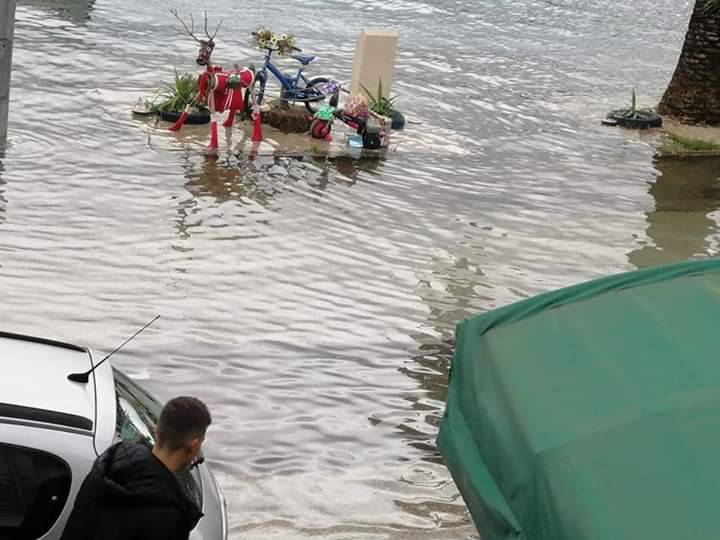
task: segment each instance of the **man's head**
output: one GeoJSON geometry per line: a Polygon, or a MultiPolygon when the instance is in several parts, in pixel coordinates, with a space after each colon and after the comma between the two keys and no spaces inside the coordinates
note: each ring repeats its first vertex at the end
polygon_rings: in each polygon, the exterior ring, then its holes
{"type": "Polygon", "coordinates": [[[200,451],[208,427],[211,423],[211,416],[205,404],[198,399],[193,397],[180,396],[172,399],[166,403],[162,410],[155,430],[156,450],[172,458],[178,469],[190,465],[196,458],[200,451]]]}

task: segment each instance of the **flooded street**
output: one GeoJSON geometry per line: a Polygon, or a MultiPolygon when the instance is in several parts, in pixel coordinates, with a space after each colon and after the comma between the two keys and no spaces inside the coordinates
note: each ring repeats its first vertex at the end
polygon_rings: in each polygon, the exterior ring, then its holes
{"type": "Polygon", "coordinates": [[[207,402],[214,416],[206,451],[229,502],[230,538],[439,539],[477,538],[476,531],[434,444],[444,404],[455,323],[468,316],[541,291],[612,273],[671,261],[717,254],[720,161],[658,161],[649,137],[599,125],[606,111],[626,104],[635,86],[641,106],[655,106],[673,72],[692,6],[681,0],[596,1],[336,0],[195,3],[88,0],[18,0],[8,149],[0,164],[0,316],[5,330],[63,339],[108,352],[158,312],[163,318],[113,361],[164,399],[179,394],[197,395],[207,402]],[[207,8],[211,22],[224,18],[213,59],[224,65],[261,63],[261,53],[250,46],[250,32],[262,25],[295,34],[298,46],[319,56],[307,72],[349,80],[355,41],[361,28],[391,25],[400,32],[395,88],[401,109],[412,122],[383,159],[260,157],[254,160],[224,150],[217,161],[204,156],[207,128],[174,133],[131,115],[130,104],[172,78],[174,68],[195,72],[196,43],[180,33],[167,9],[175,7],[184,15],[207,8]]]}

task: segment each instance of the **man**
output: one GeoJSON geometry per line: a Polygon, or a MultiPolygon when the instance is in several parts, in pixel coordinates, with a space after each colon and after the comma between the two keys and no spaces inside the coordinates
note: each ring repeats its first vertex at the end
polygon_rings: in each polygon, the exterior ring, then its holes
{"type": "Polygon", "coordinates": [[[141,444],[122,442],[113,445],[97,459],[81,487],[61,540],[186,540],[202,515],[201,511],[182,491],[175,474],[192,464],[197,459],[211,419],[208,409],[200,400],[190,397],[178,397],[169,401],[162,410],[155,431],[155,446],[151,449],[141,444]]]}

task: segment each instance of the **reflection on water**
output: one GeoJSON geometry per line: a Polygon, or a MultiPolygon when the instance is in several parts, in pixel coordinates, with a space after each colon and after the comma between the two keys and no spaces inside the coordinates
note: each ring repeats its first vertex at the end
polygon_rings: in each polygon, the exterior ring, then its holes
{"type": "Polygon", "coordinates": [[[5,197],[5,181],[3,177],[3,173],[5,169],[2,159],[4,158],[4,152],[0,148],[0,226],[5,220],[5,216],[7,204],[7,201],[5,197]]]}
{"type": "MultiPolygon", "coordinates": [[[[351,185],[357,182],[363,172],[370,173],[375,173],[381,168],[382,160],[375,158],[361,158],[359,159],[348,156],[339,156],[328,158],[322,166],[326,179],[331,171],[336,171],[342,178],[346,184],[351,185]]],[[[322,162],[318,160],[319,165],[322,162]]]]}
{"type": "Polygon", "coordinates": [[[195,200],[208,197],[212,198],[217,205],[233,200],[248,203],[253,203],[267,209],[271,206],[272,199],[301,181],[318,190],[324,191],[330,183],[341,183],[349,187],[356,183],[361,172],[369,172],[377,170],[380,162],[376,159],[359,160],[346,157],[316,158],[304,157],[281,157],[264,155],[247,157],[230,155],[222,156],[210,155],[199,158],[186,153],[183,167],[187,181],[185,187],[195,200]]]}
{"type": "Polygon", "coordinates": [[[628,254],[630,262],[639,268],[692,258],[712,256],[718,253],[718,211],[720,207],[720,158],[667,158],[656,158],[657,177],[650,184],[649,193],[653,196],[654,209],[646,213],[648,225],[647,231],[648,243],[628,254]]]}
{"type": "Polygon", "coordinates": [[[424,391],[422,395],[409,398],[412,407],[417,413],[417,419],[412,425],[413,429],[406,429],[410,445],[425,451],[424,460],[442,465],[442,459],[435,445],[435,440],[444,408],[449,368],[454,349],[455,324],[481,310],[487,299],[481,292],[486,277],[479,265],[482,250],[470,249],[466,242],[460,242],[455,254],[449,257],[431,256],[431,271],[419,278],[416,292],[427,306],[427,321],[422,328],[422,332],[415,332],[411,335],[418,345],[411,361],[401,368],[402,372],[413,378],[424,391]]]}
{"type": "Polygon", "coordinates": [[[90,20],[92,12],[95,6],[96,0],[17,0],[17,6],[36,8],[49,11],[61,18],[71,21],[77,24],[82,24],[90,20]]]}
{"type": "MultiPolygon", "coordinates": [[[[185,187],[195,198],[210,197],[220,204],[230,200],[237,200],[248,199],[261,206],[267,207],[277,190],[270,182],[265,185],[259,184],[256,180],[266,178],[265,174],[275,165],[261,164],[255,161],[240,161],[231,157],[206,156],[198,165],[189,161],[184,173],[187,180],[185,187]]],[[[274,161],[272,157],[268,161],[274,161]]]]}

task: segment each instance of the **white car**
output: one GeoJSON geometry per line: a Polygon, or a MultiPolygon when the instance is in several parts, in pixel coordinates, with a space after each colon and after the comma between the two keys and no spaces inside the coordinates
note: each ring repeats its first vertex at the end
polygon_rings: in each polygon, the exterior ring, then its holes
{"type": "MultiPolygon", "coordinates": [[[[113,443],[120,440],[152,443],[154,428],[162,406],[158,400],[106,361],[90,372],[87,384],[67,379],[70,374],[87,372],[99,364],[90,351],[82,347],[40,338],[0,332],[0,538],[56,540],[60,537],[78,491],[97,456],[113,443]]],[[[190,535],[191,540],[226,540],[227,530],[225,501],[210,469],[202,458],[197,465],[178,475],[181,486],[187,495],[198,504],[204,515],[190,535]]]]}

